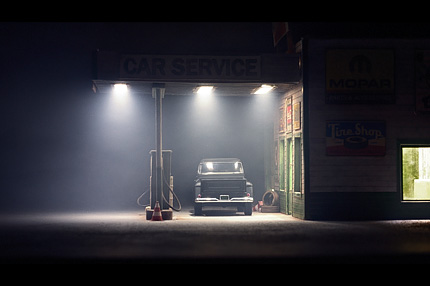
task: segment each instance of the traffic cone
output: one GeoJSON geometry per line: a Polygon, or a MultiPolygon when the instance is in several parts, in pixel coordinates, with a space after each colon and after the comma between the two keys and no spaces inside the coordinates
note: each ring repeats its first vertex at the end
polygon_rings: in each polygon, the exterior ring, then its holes
{"type": "Polygon", "coordinates": [[[163,221],[162,214],[161,215],[160,205],[158,201],[156,201],[153,213],[151,220],[152,221],[163,221]]]}

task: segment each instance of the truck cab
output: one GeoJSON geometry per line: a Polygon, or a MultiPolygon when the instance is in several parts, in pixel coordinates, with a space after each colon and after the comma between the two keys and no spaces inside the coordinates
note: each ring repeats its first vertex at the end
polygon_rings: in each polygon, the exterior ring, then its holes
{"type": "Polygon", "coordinates": [[[194,211],[194,215],[202,215],[203,207],[208,206],[237,207],[237,211],[242,211],[246,215],[252,215],[253,193],[253,185],[245,178],[243,165],[240,159],[234,158],[214,158],[210,159],[205,159],[201,160],[198,166],[194,189],[195,194],[194,211]]]}

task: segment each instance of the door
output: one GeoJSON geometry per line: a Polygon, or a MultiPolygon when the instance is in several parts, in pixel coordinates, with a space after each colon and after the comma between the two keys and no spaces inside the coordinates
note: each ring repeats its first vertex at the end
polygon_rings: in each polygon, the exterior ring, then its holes
{"type": "Polygon", "coordinates": [[[287,214],[291,214],[292,212],[292,204],[293,182],[293,167],[294,169],[293,160],[293,145],[292,138],[288,138],[287,140],[286,147],[287,150],[286,155],[286,164],[287,168],[286,177],[286,192],[287,210],[287,214]]]}
{"type": "Polygon", "coordinates": [[[295,138],[294,147],[294,188],[293,188],[295,193],[301,193],[301,187],[302,175],[301,177],[302,171],[302,165],[301,140],[300,136],[295,138]]]}
{"type": "Polygon", "coordinates": [[[280,201],[280,213],[290,214],[289,203],[289,187],[288,183],[289,173],[290,168],[288,164],[289,164],[288,157],[289,152],[288,151],[289,146],[287,142],[291,142],[290,139],[281,138],[279,141],[279,168],[278,172],[279,176],[279,187],[280,193],[279,191],[280,201]]]}
{"type": "Polygon", "coordinates": [[[279,168],[278,172],[279,176],[279,187],[281,192],[285,191],[285,141],[284,139],[280,139],[279,144],[279,168]]]}

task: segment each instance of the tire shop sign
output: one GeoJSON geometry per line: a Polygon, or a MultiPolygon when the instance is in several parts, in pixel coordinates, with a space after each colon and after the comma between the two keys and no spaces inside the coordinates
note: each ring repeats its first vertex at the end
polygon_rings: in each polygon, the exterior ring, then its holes
{"type": "Polygon", "coordinates": [[[385,155],[386,143],[386,130],[384,121],[326,121],[326,154],[336,156],[381,156],[385,155]]]}
{"type": "Polygon", "coordinates": [[[255,80],[261,78],[260,56],[210,56],[158,55],[122,55],[120,61],[120,78],[125,79],[154,80],[177,80],[181,81],[206,79],[207,80],[255,80]]]}

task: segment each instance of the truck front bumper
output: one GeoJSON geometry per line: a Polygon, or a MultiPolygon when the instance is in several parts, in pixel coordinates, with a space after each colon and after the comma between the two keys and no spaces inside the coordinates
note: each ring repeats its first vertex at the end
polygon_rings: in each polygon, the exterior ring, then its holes
{"type": "Polygon", "coordinates": [[[217,204],[227,204],[246,203],[250,203],[254,202],[253,197],[242,197],[228,198],[228,196],[224,197],[222,195],[219,199],[217,198],[196,198],[195,201],[196,204],[208,205],[212,204],[216,205],[217,204]]]}

